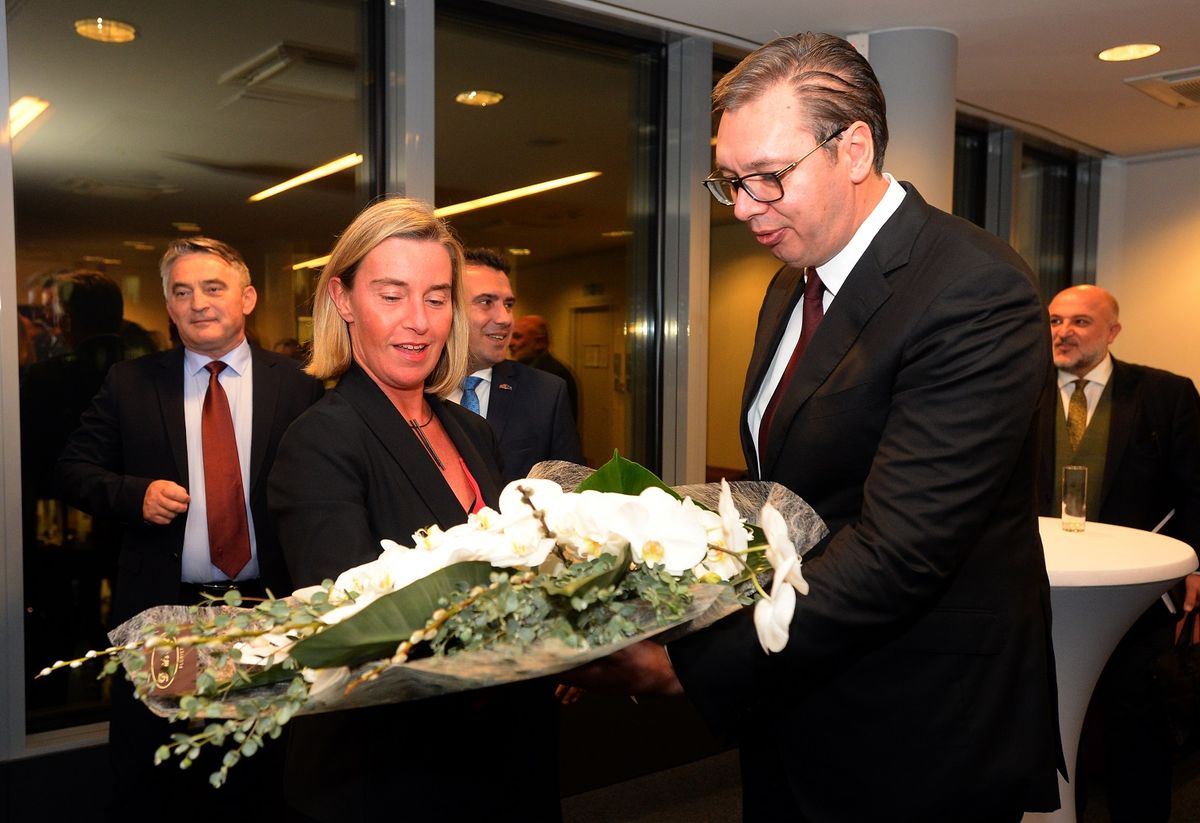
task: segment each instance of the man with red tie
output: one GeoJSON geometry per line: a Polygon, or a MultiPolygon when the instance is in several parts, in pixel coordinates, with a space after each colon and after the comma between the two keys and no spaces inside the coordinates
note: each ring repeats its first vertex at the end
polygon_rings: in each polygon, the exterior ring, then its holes
{"type": "Polygon", "coordinates": [[[812,505],[831,530],[802,563],[809,592],[797,598],[785,647],[770,655],[759,645],[750,608],[666,647],[639,643],[580,681],[586,686],[615,680],[634,692],[686,693],[712,725],[739,741],[746,821],[1018,821],[1024,812],[1058,808],[1056,766],[1061,765],[1048,586],[1035,509],[1038,408],[1048,382],[1049,338],[1028,266],[998,238],[927,205],[913,187],[882,172],[888,131],[882,90],[870,65],[847,41],[832,36],[805,34],[777,39],[748,56],[714,90],[715,109],[721,112],[714,173],[703,183],[784,265],[771,282],[761,310],[743,397],[741,437],[751,477],[785,484],[812,505]]]}
{"type": "MultiPolygon", "coordinates": [[[[199,603],[235,587],[246,597],[290,593],[290,583],[267,511],[266,481],[279,439],[291,421],[323,394],[322,384],[303,373],[295,361],[250,345],[245,334],[246,319],[258,299],[241,254],[221,241],[198,237],[172,242],[160,263],[168,314],[178,330],[183,347],[116,364],[62,453],[55,474],[65,499],[93,515],[118,521],[124,527],[112,604],[114,625],[154,605],[199,603]]],[[[153,754],[174,730],[136,703],[126,682],[115,683],[109,750],[119,786],[134,787],[149,808],[206,808],[203,796],[181,803],[169,802],[171,790],[204,791],[208,770],[202,761],[193,768],[195,779],[179,787],[169,777],[180,774],[172,765],[153,772],[153,754]],[[168,805],[151,803],[159,794],[168,805]]]]}

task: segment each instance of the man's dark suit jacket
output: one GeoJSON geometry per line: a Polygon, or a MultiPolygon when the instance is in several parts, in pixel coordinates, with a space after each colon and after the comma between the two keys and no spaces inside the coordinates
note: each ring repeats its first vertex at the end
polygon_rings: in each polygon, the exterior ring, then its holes
{"type": "Polygon", "coordinates": [[[578,421],[578,388],[576,379],[569,368],[546,350],[521,363],[530,367],[556,376],[563,380],[567,388],[570,411],[573,420],[578,421]]]}
{"type": "Polygon", "coordinates": [[[748,609],[669,647],[680,681],[704,714],[740,737],[748,819],[939,821],[1058,807],[1056,767],[1062,763],[1050,631],[1050,598],[1034,500],[1038,415],[1049,362],[1048,327],[1026,265],[994,236],[928,206],[907,183],[907,195],[852,270],[806,350],[780,405],[760,469],[744,419],[802,289],[802,273],[785,266],[772,281],[761,311],[743,400],[742,439],[752,476],[782,483],[811,503],[832,532],[802,564],[811,592],[798,598],[788,644],[780,654],[763,654],[748,609]]]}
{"type": "MultiPolygon", "coordinates": [[[[1200,395],[1190,379],[1162,370],[1113,359],[1110,425],[1099,512],[1087,514],[1091,520],[1145,530],[1153,530],[1172,509],[1176,511],[1161,532],[1181,540],[1200,551],[1200,395]]],[[[1055,462],[1055,413],[1063,413],[1058,391],[1054,389],[1054,402],[1045,408],[1039,479],[1039,508],[1042,515],[1056,517],[1061,514],[1060,502],[1053,499],[1055,462]]]]}
{"type": "MultiPolygon", "coordinates": [[[[184,406],[184,349],[178,348],[113,365],[92,405],[64,449],[56,469],[56,480],[68,501],[91,514],[120,520],[124,529],[112,610],[118,623],[153,605],[180,603],[181,561],[186,515],[181,514],[166,526],[147,523],[141,514],[144,495],[152,480],[167,479],[189,488],[184,406]]],[[[323,394],[323,386],[302,372],[292,359],[252,346],[253,410],[249,494],[262,582],[279,595],[292,591],[267,507],[267,475],[282,435],[292,421],[323,394]]]]}
{"type": "MultiPolygon", "coordinates": [[[[546,684],[537,683],[296,719],[289,749],[285,793],[289,805],[316,821],[390,819],[398,814],[412,820],[443,819],[449,807],[460,818],[532,819],[553,821],[558,815],[556,775],[556,707],[546,684]],[[515,790],[510,769],[474,768],[466,779],[452,764],[461,762],[463,752],[495,734],[504,728],[504,762],[528,764],[530,774],[549,775],[550,780],[515,790]]],[[[404,419],[369,376],[354,363],[332,392],[297,420],[282,441],[269,482],[269,496],[290,573],[298,586],[315,584],[379,557],[381,538],[411,546],[413,532],[434,524],[447,528],[466,521],[467,513],[404,419]]],[[[456,404],[429,395],[428,402],[480,487],[485,503],[495,506],[500,488],[496,439],[486,420],[456,404]]]]}
{"type": "Polygon", "coordinates": [[[559,377],[512,360],[504,360],[494,366],[487,418],[498,439],[502,465],[502,480],[506,482],[525,477],[535,463],[545,460],[562,460],[582,464],[583,460],[579,437],[571,411],[566,383],[559,377]]]}

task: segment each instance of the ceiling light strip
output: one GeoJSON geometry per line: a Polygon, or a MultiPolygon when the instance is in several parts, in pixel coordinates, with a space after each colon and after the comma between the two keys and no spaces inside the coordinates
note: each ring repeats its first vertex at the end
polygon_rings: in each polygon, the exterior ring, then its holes
{"type": "Polygon", "coordinates": [[[446,217],[481,208],[537,194],[554,189],[583,182],[600,176],[602,173],[598,171],[590,171],[574,175],[531,185],[491,195],[481,198],[435,209],[435,215],[439,217],[446,217]]]}
{"type": "Polygon", "coordinates": [[[248,198],[248,202],[258,202],[283,192],[346,169],[354,167],[362,163],[364,158],[362,154],[352,153],[336,159],[286,181],[252,195],[248,198]]]}
{"type": "MultiPolygon", "coordinates": [[[[591,171],[519,188],[461,203],[435,209],[434,214],[439,217],[445,217],[525,197],[596,178],[603,173],[597,171],[591,171]]],[[[328,262],[329,255],[297,263],[292,266],[293,270],[320,268],[328,262]]]]}
{"type": "Polygon", "coordinates": [[[9,122],[10,139],[14,138],[25,128],[48,109],[50,104],[47,100],[32,96],[23,96],[10,105],[9,122]]]}

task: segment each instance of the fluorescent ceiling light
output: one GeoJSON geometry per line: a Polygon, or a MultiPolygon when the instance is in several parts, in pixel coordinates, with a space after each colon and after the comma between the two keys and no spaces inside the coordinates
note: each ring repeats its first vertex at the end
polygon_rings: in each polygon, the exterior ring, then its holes
{"type": "Polygon", "coordinates": [[[330,260],[330,255],[326,255],[321,257],[315,258],[292,265],[292,270],[296,271],[304,269],[321,268],[330,260]]]}
{"type": "Polygon", "coordinates": [[[100,42],[117,44],[130,42],[137,38],[137,28],[129,23],[109,18],[96,17],[79,19],[74,22],[74,28],[77,34],[85,38],[100,42]]]}
{"type": "Polygon", "coordinates": [[[277,185],[256,193],[248,198],[249,202],[258,202],[293,188],[358,165],[363,162],[363,155],[356,153],[352,153],[336,159],[277,185]]]}
{"type": "Polygon", "coordinates": [[[435,215],[439,217],[445,217],[529,196],[592,179],[601,175],[600,171],[590,171],[566,177],[535,184],[456,204],[435,209],[435,215]]]}
{"type": "Polygon", "coordinates": [[[1109,62],[1122,62],[1135,60],[1153,56],[1161,51],[1161,47],[1156,44],[1141,43],[1143,44],[1128,44],[1111,47],[1100,52],[1095,56],[1102,61],[1109,62]]]}
{"type": "MultiPolygon", "coordinates": [[[[592,179],[601,175],[600,171],[590,171],[511,190],[465,202],[435,209],[434,214],[438,217],[445,217],[525,197],[592,179]]],[[[292,265],[293,270],[316,268],[323,266],[328,262],[330,256],[327,255],[292,265]]],[[[519,254],[518,250],[509,250],[515,254],[519,254]]]]}
{"type": "Polygon", "coordinates": [[[50,107],[49,101],[33,96],[23,96],[10,105],[9,122],[10,140],[14,138],[25,128],[50,107]]]}

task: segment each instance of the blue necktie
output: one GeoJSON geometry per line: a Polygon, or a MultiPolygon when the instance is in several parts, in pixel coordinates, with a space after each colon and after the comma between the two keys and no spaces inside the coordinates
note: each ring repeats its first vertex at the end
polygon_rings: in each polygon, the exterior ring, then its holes
{"type": "Polygon", "coordinates": [[[469,376],[465,378],[461,403],[466,409],[477,414],[481,414],[480,402],[476,392],[476,387],[481,383],[483,379],[477,376],[469,376]]]}

